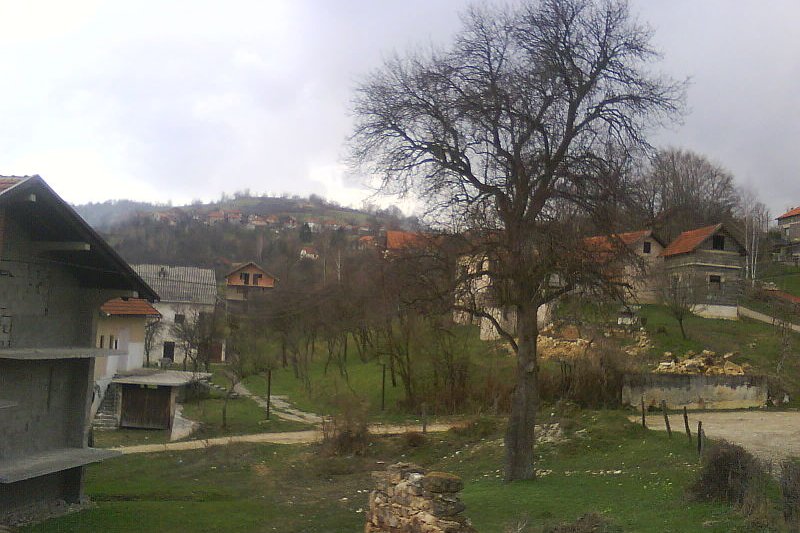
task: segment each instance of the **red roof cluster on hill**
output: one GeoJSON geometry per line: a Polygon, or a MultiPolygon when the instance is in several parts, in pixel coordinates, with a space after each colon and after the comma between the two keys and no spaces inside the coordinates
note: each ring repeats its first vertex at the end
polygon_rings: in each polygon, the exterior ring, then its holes
{"type": "Polygon", "coordinates": [[[134,298],[115,298],[104,303],[101,307],[101,312],[110,316],[160,316],[160,314],[147,300],[134,298]]]}
{"type": "Polygon", "coordinates": [[[684,232],[679,235],[676,239],[672,241],[662,253],[661,256],[666,257],[692,252],[706,240],[721,228],[723,224],[714,225],[684,232]]]}
{"type": "Polygon", "coordinates": [[[780,220],[796,216],[800,216],[800,206],[796,207],[777,217],[777,220],[780,220]]]}

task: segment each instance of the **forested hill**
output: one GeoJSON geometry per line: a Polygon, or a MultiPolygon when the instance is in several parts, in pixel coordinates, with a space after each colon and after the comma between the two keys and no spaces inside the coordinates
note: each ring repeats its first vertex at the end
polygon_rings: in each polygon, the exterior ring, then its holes
{"type": "Polygon", "coordinates": [[[234,263],[253,260],[268,268],[271,263],[293,257],[295,261],[302,247],[309,247],[322,253],[333,240],[356,247],[359,238],[367,236],[378,237],[386,229],[418,230],[417,219],[404,217],[398,209],[374,210],[356,210],[325,201],[313,195],[309,198],[265,197],[238,195],[214,203],[172,207],[122,200],[76,206],[77,211],[94,227],[103,234],[116,250],[130,263],[151,263],[214,268],[219,273],[226,272],[234,263]]]}

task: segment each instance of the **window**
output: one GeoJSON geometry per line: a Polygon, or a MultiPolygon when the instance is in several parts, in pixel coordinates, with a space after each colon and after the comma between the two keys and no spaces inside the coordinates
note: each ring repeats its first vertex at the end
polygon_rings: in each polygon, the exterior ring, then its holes
{"type": "Polygon", "coordinates": [[[245,285],[249,285],[249,282],[250,274],[246,272],[242,272],[241,274],[240,272],[240,279],[245,285]]]}
{"type": "Polygon", "coordinates": [[[259,282],[262,277],[262,274],[258,273],[254,273],[252,279],[253,285],[259,285],[259,282]]]}
{"type": "Polygon", "coordinates": [[[105,335],[101,335],[99,341],[99,348],[104,348],[105,339],[105,335]]]}
{"type": "Polygon", "coordinates": [[[175,342],[169,341],[165,341],[163,344],[163,358],[167,359],[174,360],[175,342]]]}
{"type": "Polygon", "coordinates": [[[646,254],[650,254],[651,252],[651,242],[647,241],[646,240],[643,244],[643,253],[646,254]]]}
{"type": "Polygon", "coordinates": [[[712,248],[715,250],[724,250],[725,248],[725,237],[722,235],[714,235],[712,239],[712,248]]]}
{"type": "Polygon", "coordinates": [[[115,338],[114,335],[110,335],[109,338],[109,349],[114,349],[115,342],[115,338]]]}
{"type": "Polygon", "coordinates": [[[709,275],[709,286],[712,291],[717,292],[721,291],[721,286],[722,280],[720,275],[709,275]]]}
{"type": "Polygon", "coordinates": [[[175,314],[174,321],[175,324],[184,324],[185,322],[185,315],[183,314],[175,314]]]}

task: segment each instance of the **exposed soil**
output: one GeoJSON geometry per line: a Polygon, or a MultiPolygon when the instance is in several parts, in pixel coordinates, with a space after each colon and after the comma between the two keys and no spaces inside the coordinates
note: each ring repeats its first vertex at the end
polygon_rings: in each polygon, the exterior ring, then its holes
{"type": "MultiPolygon", "coordinates": [[[[702,421],[704,433],[710,438],[723,439],[742,446],[760,458],[777,463],[791,457],[800,457],[800,412],[794,411],[769,412],[765,411],[731,411],[727,412],[709,412],[689,413],[689,425],[694,439],[696,434],[698,421],[702,421]]],[[[674,438],[686,438],[682,414],[672,414],[669,419],[674,438]]],[[[665,431],[663,415],[647,415],[646,421],[648,428],[665,431]]],[[[633,421],[640,421],[641,417],[629,417],[633,421]]]]}

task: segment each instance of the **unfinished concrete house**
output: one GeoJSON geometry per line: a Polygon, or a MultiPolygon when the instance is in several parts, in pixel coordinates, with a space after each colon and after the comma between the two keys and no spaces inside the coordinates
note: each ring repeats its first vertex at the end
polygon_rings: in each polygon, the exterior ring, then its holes
{"type": "Polygon", "coordinates": [[[683,290],[687,291],[692,301],[692,312],[707,318],[738,319],[737,305],[741,292],[745,261],[747,254],[745,247],[721,223],[682,233],[665,248],[661,255],[664,261],[664,269],[670,285],[667,289],[678,291],[683,290]]]}
{"type": "Polygon", "coordinates": [[[131,296],[154,301],[158,296],[103,239],[96,233],[38,176],[0,179],[0,524],[18,515],[55,505],[59,502],[78,502],[81,498],[85,465],[107,458],[111,452],[89,448],[87,444],[89,413],[92,400],[95,357],[122,354],[119,350],[94,347],[101,304],[114,297],[131,296]]]}

